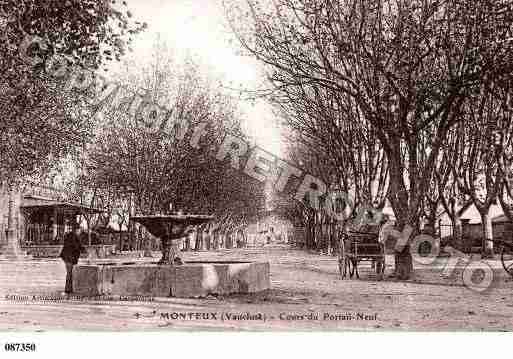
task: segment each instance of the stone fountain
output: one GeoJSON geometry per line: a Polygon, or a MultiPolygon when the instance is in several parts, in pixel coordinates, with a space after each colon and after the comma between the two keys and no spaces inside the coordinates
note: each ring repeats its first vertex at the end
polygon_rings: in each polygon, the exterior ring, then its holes
{"type": "Polygon", "coordinates": [[[75,294],[89,296],[107,295],[111,296],[194,297],[203,297],[210,294],[218,294],[247,293],[258,292],[270,288],[270,268],[268,262],[211,261],[207,262],[184,262],[179,255],[178,241],[189,233],[196,226],[213,220],[213,216],[186,214],[170,214],[166,215],[136,216],[130,219],[142,225],[154,236],[161,240],[162,258],[157,262],[132,261],[128,262],[113,261],[109,262],[81,263],[75,267],[73,274],[73,288],[75,294]]]}
{"type": "Polygon", "coordinates": [[[173,215],[164,215],[138,216],[132,217],[131,220],[142,225],[154,236],[160,239],[162,244],[162,257],[158,264],[166,265],[183,264],[180,255],[179,257],[178,241],[185,236],[192,230],[194,226],[201,225],[214,219],[214,216],[185,214],[175,214],[173,215]]]}

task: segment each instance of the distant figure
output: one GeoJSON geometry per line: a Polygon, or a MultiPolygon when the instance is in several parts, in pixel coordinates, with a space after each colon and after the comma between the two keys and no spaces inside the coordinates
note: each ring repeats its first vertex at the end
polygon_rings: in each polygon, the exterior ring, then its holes
{"type": "Polygon", "coordinates": [[[382,221],[381,219],[381,224],[378,236],[378,242],[384,245],[387,239],[389,231],[394,229],[395,227],[395,223],[390,217],[388,214],[383,214],[382,221]]]}
{"type": "Polygon", "coordinates": [[[247,247],[247,239],[244,231],[242,228],[238,228],[236,232],[236,240],[237,248],[243,248],[247,247]]]}
{"type": "Polygon", "coordinates": [[[73,289],[72,284],[72,276],[73,268],[78,262],[79,257],[82,252],[85,252],[85,249],[82,245],[80,241],[80,229],[78,224],[74,224],[73,231],[65,235],[64,241],[64,245],[60,256],[63,260],[65,264],[67,273],[66,278],[65,289],[65,293],[68,294],[72,293],[73,289]]]}
{"type": "Polygon", "coordinates": [[[272,227],[270,227],[270,230],[267,235],[267,244],[271,244],[275,239],[274,228],[272,227]]]}

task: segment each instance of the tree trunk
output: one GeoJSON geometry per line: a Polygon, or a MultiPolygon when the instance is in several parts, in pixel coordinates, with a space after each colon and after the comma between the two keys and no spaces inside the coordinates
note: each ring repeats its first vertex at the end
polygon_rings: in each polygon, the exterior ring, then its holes
{"type": "MultiPolygon", "coordinates": [[[[409,245],[411,241],[419,231],[416,225],[404,220],[407,216],[403,214],[403,217],[398,216],[398,223],[397,230],[403,232],[408,225],[414,229],[407,241],[402,248],[396,246],[394,253],[395,267],[395,276],[400,280],[406,280],[410,279],[413,273],[413,263],[412,256],[410,250],[410,245],[409,245]],[[407,223],[403,225],[400,223],[407,223]]],[[[399,210],[395,213],[401,213],[399,210]]]]}
{"type": "Polygon", "coordinates": [[[217,249],[223,249],[224,245],[224,234],[223,232],[219,232],[218,235],[218,245],[217,249]]]}
{"type": "Polygon", "coordinates": [[[191,238],[190,234],[187,234],[185,238],[184,239],[185,242],[184,247],[184,251],[190,251],[191,247],[191,238]]]}
{"type": "Polygon", "coordinates": [[[308,223],[307,230],[306,246],[308,250],[315,249],[316,243],[316,237],[315,239],[316,231],[316,223],[315,218],[310,218],[308,223]]]}
{"type": "Polygon", "coordinates": [[[481,216],[483,232],[482,254],[482,258],[493,258],[494,254],[493,237],[493,229],[491,216],[489,214],[489,208],[480,212],[481,216]]]}
{"type": "Polygon", "coordinates": [[[134,235],[134,229],[135,231],[134,223],[133,221],[129,221],[128,226],[128,236],[127,241],[128,251],[131,244],[132,240],[132,239],[134,235]]]}
{"type": "Polygon", "coordinates": [[[208,252],[211,248],[211,244],[212,234],[210,230],[209,230],[205,233],[204,240],[204,247],[208,252]]]}
{"type": "Polygon", "coordinates": [[[220,243],[221,248],[224,249],[226,248],[226,243],[227,237],[226,232],[222,232],[221,236],[220,237],[221,240],[220,243]]]}
{"type": "Polygon", "coordinates": [[[2,253],[6,258],[16,260],[25,257],[25,254],[22,252],[19,240],[15,229],[14,222],[14,207],[15,203],[14,196],[14,186],[11,184],[9,184],[8,189],[8,203],[7,226],[5,234],[6,236],[6,245],[2,249],[2,253]]]}
{"type": "Polygon", "coordinates": [[[151,237],[147,236],[145,236],[143,250],[143,256],[148,258],[152,258],[153,257],[152,250],[152,241],[151,237]]]}
{"type": "Polygon", "coordinates": [[[436,218],[438,205],[438,201],[434,203],[430,203],[429,215],[427,217],[427,222],[424,229],[425,229],[425,233],[428,233],[435,237],[436,227],[436,218]]]}
{"type": "Polygon", "coordinates": [[[220,235],[219,231],[215,231],[213,234],[213,250],[215,251],[219,250],[220,245],[219,240],[220,242],[220,235]]]}
{"type": "MultiPolygon", "coordinates": [[[[413,263],[412,256],[410,250],[410,243],[412,239],[419,233],[418,227],[413,224],[403,221],[399,218],[399,223],[405,223],[414,229],[407,241],[403,246],[403,248],[396,246],[394,254],[395,266],[395,274],[398,279],[402,280],[406,280],[410,279],[413,273],[413,263]]],[[[406,225],[399,225],[397,229],[402,233],[405,229],[406,225]]]]}
{"type": "Polygon", "coordinates": [[[323,225],[322,220],[320,221],[316,221],[316,228],[315,232],[316,244],[316,250],[320,253],[322,253],[324,248],[324,236],[323,225]]]}
{"type": "Polygon", "coordinates": [[[196,232],[196,238],[194,251],[199,251],[203,249],[203,229],[199,228],[196,232]]]}
{"type": "MultiPolygon", "coordinates": [[[[406,225],[410,225],[416,230],[419,228],[413,224],[417,221],[412,216],[412,192],[408,193],[404,182],[402,160],[401,148],[399,139],[391,139],[391,150],[387,155],[390,165],[390,192],[392,196],[390,200],[394,213],[397,219],[396,229],[402,233],[406,225]]],[[[403,280],[410,279],[413,272],[413,264],[409,243],[412,238],[408,238],[407,243],[405,243],[403,248],[396,248],[394,252],[395,266],[395,275],[398,279],[403,280]]]]}
{"type": "Polygon", "coordinates": [[[453,218],[451,218],[452,223],[453,227],[453,246],[460,251],[465,252],[465,242],[463,238],[463,228],[461,218],[458,214],[455,214],[453,218]]]}

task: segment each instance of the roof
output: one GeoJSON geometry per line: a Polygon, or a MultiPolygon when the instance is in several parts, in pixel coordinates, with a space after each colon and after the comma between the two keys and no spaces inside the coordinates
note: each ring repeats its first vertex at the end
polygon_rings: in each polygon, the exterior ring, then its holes
{"type": "Polygon", "coordinates": [[[204,215],[178,214],[173,215],[160,215],[138,216],[132,216],[129,221],[133,221],[143,225],[153,236],[160,238],[164,238],[168,236],[171,236],[175,238],[181,238],[188,225],[194,226],[202,224],[210,221],[214,219],[214,216],[204,215]]]}
{"type": "Polygon", "coordinates": [[[49,201],[46,203],[38,203],[34,204],[22,205],[21,208],[28,210],[34,211],[38,211],[53,210],[55,209],[67,211],[86,213],[100,213],[104,212],[103,210],[86,206],[84,205],[66,202],[54,201],[49,201]]]}
{"type": "Polygon", "coordinates": [[[181,214],[176,214],[172,215],[158,215],[136,216],[132,216],[129,220],[143,224],[147,223],[158,224],[164,223],[177,224],[179,223],[196,225],[197,224],[201,224],[213,220],[215,216],[209,215],[203,215],[181,214]]]}
{"type": "MultiPolygon", "coordinates": [[[[481,224],[481,216],[478,210],[473,203],[461,216],[461,220],[470,220],[469,224],[481,224]]],[[[489,215],[493,222],[495,218],[504,214],[504,213],[500,205],[496,204],[491,204],[489,211],[489,215]]],[[[446,221],[450,221],[449,217],[446,221]]]]}
{"type": "Polygon", "coordinates": [[[48,197],[38,195],[30,194],[29,195],[25,195],[23,196],[24,200],[39,200],[51,202],[57,202],[58,200],[48,197]]]}

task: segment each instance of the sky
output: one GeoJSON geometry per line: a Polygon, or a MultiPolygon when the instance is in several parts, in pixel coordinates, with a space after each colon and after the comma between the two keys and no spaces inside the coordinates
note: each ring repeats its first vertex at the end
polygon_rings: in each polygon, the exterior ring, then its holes
{"type": "MultiPolygon", "coordinates": [[[[138,35],[132,46],[133,52],[127,54],[127,58],[133,58],[139,63],[147,61],[156,37],[159,36],[169,46],[176,57],[180,58],[190,54],[216,76],[222,79],[223,86],[236,89],[242,87],[252,89],[261,87],[264,77],[256,61],[250,58],[237,55],[238,45],[226,24],[222,0],[127,0],[128,6],[135,20],[148,22],[148,29],[143,33],[138,35]]],[[[283,152],[283,145],[277,119],[273,114],[270,105],[262,101],[252,104],[247,101],[240,101],[242,122],[247,134],[253,138],[258,145],[277,156],[281,157],[283,152]]],[[[233,91],[233,96],[238,96],[238,91],[233,91]]]]}

